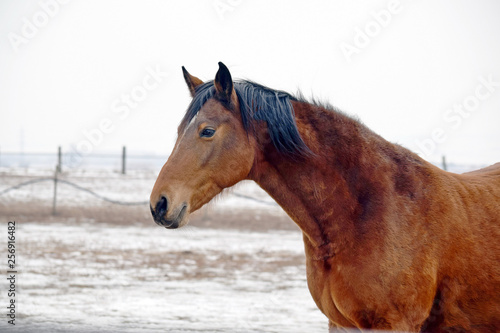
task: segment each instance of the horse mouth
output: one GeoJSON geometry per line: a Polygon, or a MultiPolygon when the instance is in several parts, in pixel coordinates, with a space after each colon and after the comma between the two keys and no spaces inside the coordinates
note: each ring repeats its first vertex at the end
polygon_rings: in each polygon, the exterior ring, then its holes
{"type": "Polygon", "coordinates": [[[162,226],[168,229],[174,229],[178,228],[181,224],[186,214],[187,210],[187,206],[185,203],[183,206],[176,217],[172,219],[169,219],[164,216],[157,216],[152,207],[150,206],[151,211],[154,218],[155,223],[160,226],[162,226]]]}

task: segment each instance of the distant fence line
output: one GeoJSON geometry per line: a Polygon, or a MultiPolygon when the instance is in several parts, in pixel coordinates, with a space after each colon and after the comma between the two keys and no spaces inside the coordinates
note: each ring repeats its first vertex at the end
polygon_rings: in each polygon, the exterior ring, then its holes
{"type": "MultiPolygon", "coordinates": [[[[153,167],[156,169],[160,167],[166,162],[167,156],[149,155],[144,154],[128,155],[126,146],[123,146],[120,153],[85,154],[85,155],[78,154],[72,151],[64,152],[60,145],[54,153],[36,153],[14,152],[4,152],[0,151],[0,167],[6,167],[14,165],[24,167],[29,167],[33,165],[42,165],[52,168],[56,166],[60,172],[66,169],[75,169],[87,164],[87,166],[95,166],[99,165],[107,167],[112,165],[124,175],[129,168],[132,161],[142,161],[143,165],[147,161],[151,161],[153,167]],[[94,159],[94,163],[84,163],[90,161],[94,159]]],[[[146,169],[146,167],[142,166],[134,169],[146,169]]]]}
{"type": "MultiPolygon", "coordinates": [[[[113,199],[104,196],[99,194],[94,191],[81,186],[77,184],[64,179],[60,179],[58,176],[60,169],[56,168],[56,170],[53,177],[45,177],[33,179],[28,181],[17,184],[0,191],[0,196],[17,189],[30,185],[37,183],[46,182],[53,182],[54,186],[52,205],[52,214],[55,215],[57,214],[57,193],[58,183],[68,185],[79,190],[87,193],[101,200],[114,204],[129,206],[147,205],[150,201],[140,201],[130,202],[113,199]]],[[[276,202],[271,202],[245,195],[236,193],[231,193],[237,197],[267,205],[273,206],[277,206],[276,202]]]]}
{"type": "Polygon", "coordinates": [[[66,184],[79,190],[90,194],[95,197],[107,202],[120,205],[132,206],[137,205],[145,205],[149,203],[149,201],[145,201],[129,202],[111,199],[101,195],[91,190],[74,183],[67,180],[61,179],[58,176],[59,170],[56,170],[54,177],[46,177],[34,179],[24,182],[23,182],[0,191],[0,196],[14,190],[30,185],[37,183],[45,182],[49,181],[54,183],[53,201],[52,208],[52,214],[55,215],[57,214],[57,191],[58,183],[66,184]]]}

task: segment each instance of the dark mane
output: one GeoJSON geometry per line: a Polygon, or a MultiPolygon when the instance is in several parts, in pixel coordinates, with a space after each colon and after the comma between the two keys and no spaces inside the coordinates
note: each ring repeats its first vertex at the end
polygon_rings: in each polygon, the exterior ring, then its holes
{"type": "MultiPolygon", "coordinates": [[[[308,156],[311,152],[302,139],[297,129],[293,107],[290,101],[298,99],[285,92],[272,89],[250,81],[235,81],[234,88],[238,97],[243,125],[247,132],[253,129],[254,123],[252,120],[262,121],[266,122],[270,137],[276,149],[281,153],[288,155],[308,156]]],[[[215,97],[215,89],[213,81],[209,81],[197,87],[195,95],[181,123],[181,129],[186,127],[189,123],[197,114],[203,105],[211,98],[215,97]]]]}

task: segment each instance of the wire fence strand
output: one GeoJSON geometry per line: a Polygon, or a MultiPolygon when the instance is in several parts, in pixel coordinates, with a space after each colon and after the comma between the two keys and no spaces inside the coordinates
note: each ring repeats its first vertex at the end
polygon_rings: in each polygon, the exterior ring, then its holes
{"type": "Polygon", "coordinates": [[[24,182],[0,191],[0,196],[9,192],[31,184],[47,181],[54,181],[54,177],[50,177],[52,178],[40,178],[24,182]]]}
{"type": "Polygon", "coordinates": [[[29,185],[42,182],[48,181],[60,183],[68,185],[73,187],[79,190],[90,194],[95,197],[107,202],[120,205],[132,206],[137,205],[144,205],[149,203],[149,201],[145,201],[129,202],[112,199],[99,194],[91,190],[81,186],[77,184],[66,180],[53,177],[47,177],[35,179],[21,183],[0,191],[0,196],[9,192],[20,188],[29,185]]]}
{"type": "Polygon", "coordinates": [[[129,206],[140,205],[144,205],[149,204],[149,201],[126,202],[124,201],[116,200],[108,198],[97,193],[89,189],[83,187],[74,183],[64,180],[58,179],[57,182],[60,182],[71,186],[81,191],[87,192],[88,193],[104,201],[109,202],[115,204],[129,206]]]}
{"type": "MultiPolygon", "coordinates": [[[[45,177],[43,178],[39,178],[24,182],[23,182],[0,191],[0,196],[1,196],[9,192],[29,185],[48,181],[60,183],[73,187],[79,190],[87,193],[101,200],[114,204],[129,206],[145,205],[149,204],[149,201],[144,201],[128,202],[109,198],[97,193],[94,191],[69,181],[55,177],[45,177]]],[[[237,197],[244,199],[271,206],[277,206],[277,203],[263,200],[242,194],[236,193],[232,193],[237,197]]]]}

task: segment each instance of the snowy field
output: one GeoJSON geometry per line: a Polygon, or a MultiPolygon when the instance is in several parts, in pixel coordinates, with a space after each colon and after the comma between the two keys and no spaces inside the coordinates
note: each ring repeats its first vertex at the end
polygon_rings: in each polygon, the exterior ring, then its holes
{"type": "MultiPolygon", "coordinates": [[[[122,227],[98,224],[68,225],[60,223],[40,224],[33,222],[20,222],[17,229],[19,264],[16,330],[24,332],[269,332],[327,332],[327,320],[316,307],[307,289],[301,236],[299,232],[277,231],[264,233],[229,230],[212,230],[190,227],[173,231],[153,226],[133,227],[122,227]]],[[[12,331],[4,319],[0,323],[0,331],[12,331]]]]}

